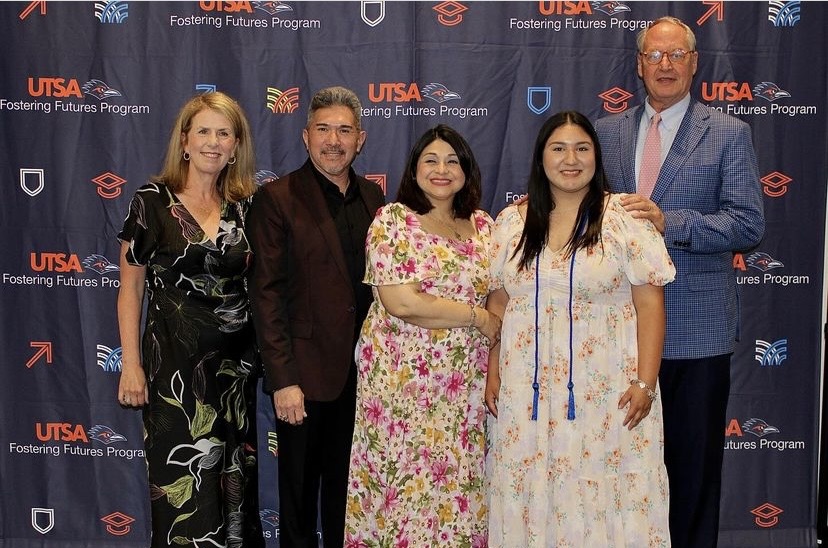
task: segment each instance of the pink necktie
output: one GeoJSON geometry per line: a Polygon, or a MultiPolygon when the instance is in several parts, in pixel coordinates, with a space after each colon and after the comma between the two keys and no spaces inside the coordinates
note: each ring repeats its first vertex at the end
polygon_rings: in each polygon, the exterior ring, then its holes
{"type": "Polygon", "coordinates": [[[646,135],[640,169],[637,193],[649,198],[656,183],[660,169],[661,163],[661,146],[660,133],[658,127],[660,120],[660,114],[656,113],[652,118],[646,135]]]}

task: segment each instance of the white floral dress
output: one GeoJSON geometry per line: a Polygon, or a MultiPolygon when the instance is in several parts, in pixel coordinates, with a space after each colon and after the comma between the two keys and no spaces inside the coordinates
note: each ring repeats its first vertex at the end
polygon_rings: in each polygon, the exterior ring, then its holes
{"type": "Polygon", "coordinates": [[[610,195],[603,218],[600,244],[577,252],[573,262],[561,252],[544,251],[538,260],[538,285],[535,266],[519,272],[514,254],[524,224],[516,206],[504,208],[494,224],[493,284],[504,287],[510,297],[503,320],[500,366],[499,418],[490,420],[490,447],[487,458],[489,517],[489,546],[506,548],[527,547],[669,547],[667,474],[663,462],[663,430],[660,400],[654,400],[650,414],[632,431],[621,425],[627,409],[618,409],[618,400],[637,376],[636,314],[631,297],[631,284],[663,285],[672,281],[676,272],[661,238],[651,223],[633,219],[619,204],[619,195],[610,195]],[[570,325],[572,329],[572,389],[575,419],[569,421],[570,325]],[[536,421],[531,420],[536,353],[539,390],[536,421]],[[570,266],[572,270],[572,319],[570,323],[570,266]],[[536,329],[536,286],[538,293],[538,325],[536,329]]]}
{"type": "Polygon", "coordinates": [[[483,487],[484,479],[485,413],[483,398],[488,351],[486,339],[474,328],[424,329],[388,314],[377,296],[376,286],[419,282],[426,293],[483,307],[490,288],[489,270],[491,217],[479,209],[472,215],[478,237],[467,240],[450,239],[424,232],[415,214],[397,202],[382,207],[367,233],[366,283],[374,286],[375,299],[362,328],[356,351],[358,370],[357,407],[351,459],[345,533],[347,547],[485,547],[486,513],[483,487]]]}

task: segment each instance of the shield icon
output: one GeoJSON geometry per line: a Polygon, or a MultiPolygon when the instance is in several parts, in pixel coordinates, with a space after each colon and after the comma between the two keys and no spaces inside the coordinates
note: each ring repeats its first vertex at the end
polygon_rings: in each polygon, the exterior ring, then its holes
{"type": "Polygon", "coordinates": [[[533,86],[527,88],[527,105],[530,110],[536,114],[543,114],[551,105],[552,92],[551,87],[537,87],[533,86]],[[542,103],[542,107],[537,105],[542,103]]]}
{"type": "Polygon", "coordinates": [[[48,533],[54,527],[54,509],[50,508],[31,508],[31,523],[33,528],[38,532],[42,534],[48,533]]]}
{"type": "Polygon", "coordinates": [[[364,22],[371,27],[374,27],[384,20],[385,14],[385,0],[361,0],[361,17],[364,22]],[[369,11],[373,12],[373,15],[369,15],[369,11]]]}
{"type": "Polygon", "coordinates": [[[19,171],[19,180],[20,186],[24,192],[33,197],[40,193],[44,187],[44,170],[40,168],[21,168],[19,171]]]}
{"type": "Polygon", "coordinates": [[[214,92],[218,90],[216,84],[208,84],[196,84],[195,90],[200,93],[205,93],[214,92]]]}

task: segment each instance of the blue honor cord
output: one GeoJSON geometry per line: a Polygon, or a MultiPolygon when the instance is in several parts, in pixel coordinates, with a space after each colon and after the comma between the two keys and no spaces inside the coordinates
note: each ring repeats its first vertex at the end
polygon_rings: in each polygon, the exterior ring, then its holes
{"type": "MultiPolygon", "coordinates": [[[[567,421],[576,419],[575,410],[573,371],[574,345],[573,313],[574,291],[573,292],[575,257],[576,253],[574,249],[570,258],[569,283],[569,300],[568,304],[569,318],[569,377],[567,385],[568,391],[568,400],[567,421]]],[[[533,391],[533,400],[531,420],[537,421],[539,394],[538,372],[539,368],[539,349],[540,329],[539,314],[540,288],[539,253],[536,257],[535,267],[535,353],[534,374],[532,387],[533,391]]],[[[576,232],[580,234],[587,221],[587,216],[583,216],[576,232]]]]}

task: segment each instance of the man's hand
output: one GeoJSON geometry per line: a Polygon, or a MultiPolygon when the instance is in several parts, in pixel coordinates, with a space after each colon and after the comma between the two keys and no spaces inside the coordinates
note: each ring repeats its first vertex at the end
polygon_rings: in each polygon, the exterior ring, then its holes
{"type": "Polygon", "coordinates": [[[298,385],[293,385],[274,391],[273,396],[274,405],[276,412],[276,418],[292,425],[301,425],[306,415],[304,405],[304,395],[301,389],[298,385]]]}
{"type": "Polygon", "coordinates": [[[665,231],[665,217],[663,213],[657,205],[653,201],[638,194],[627,194],[622,197],[620,202],[626,211],[630,212],[631,216],[637,219],[646,219],[652,222],[658,231],[663,235],[665,231]]]}

